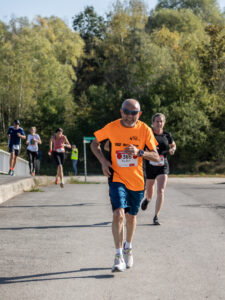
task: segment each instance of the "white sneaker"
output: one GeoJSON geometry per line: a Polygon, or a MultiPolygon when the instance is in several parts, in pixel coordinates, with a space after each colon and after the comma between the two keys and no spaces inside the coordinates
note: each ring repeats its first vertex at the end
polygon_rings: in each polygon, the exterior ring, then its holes
{"type": "Polygon", "coordinates": [[[122,256],[118,254],[119,255],[115,255],[115,257],[114,264],[112,268],[112,272],[121,272],[125,271],[126,267],[126,265],[123,257],[122,256]]]}
{"type": "Polygon", "coordinates": [[[133,258],[132,249],[126,248],[128,249],[123,248],[123,252],[124,258],[126,264],[126,268],[131,268],[133,265],[133,258]]]}

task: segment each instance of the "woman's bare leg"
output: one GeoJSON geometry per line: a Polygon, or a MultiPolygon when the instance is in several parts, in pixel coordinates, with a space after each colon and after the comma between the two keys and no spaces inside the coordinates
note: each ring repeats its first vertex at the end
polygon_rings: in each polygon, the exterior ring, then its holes
{"type": "Polygon", "coordinates": [[[164,202],[164,193],[168,177],[168,175],[166,174],[161,174],[156,177],[157,183],[157,196],[155,210],[155,215],[158,216],[162,207],[162,206],[164,202]]]}
{"type": "Polygon", "coordinates": [[[151,201],[152,198],[154,193],[154,189],[155,179],[147,179],[146,182],[146,191],[145,196],[146,194],[146,199],[149,201],[151,201]]]}

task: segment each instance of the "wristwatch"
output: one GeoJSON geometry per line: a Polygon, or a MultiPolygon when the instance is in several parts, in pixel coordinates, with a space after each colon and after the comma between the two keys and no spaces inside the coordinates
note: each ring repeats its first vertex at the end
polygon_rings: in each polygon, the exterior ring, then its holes
{"type": "Polygon", "coordinates": [[[139,150],[138,155],[140,157],[142,157],[144,154],[144,150],[139,150]]]}

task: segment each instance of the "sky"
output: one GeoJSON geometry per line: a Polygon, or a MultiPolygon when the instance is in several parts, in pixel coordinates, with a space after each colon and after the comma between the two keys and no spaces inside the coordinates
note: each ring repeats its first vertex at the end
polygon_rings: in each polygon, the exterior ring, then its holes
{"type": "MultiPolygon", "coordinates": [[[[28,17],[30,21],[37,15],[41,15],[43,17],[49,17],[53,15],[59,17],[65,21],[68,26],[72,27],[72,18],[76,15],[83,11],[86,6],[93,6],[96,12],[100,15],[104,16],[112,7],[112,4],[116,1],[112,0],[0,0],[0,20],[6,23],[9,21],[12,16],[17,17],[28,17]]],[[[150,9],[154,8],[158,1],[156,0],[147,0],[145,1],[150,9]]],[[[217,0],[219,5],[222,10],[225,8],[225,0],[217,0]]]]}

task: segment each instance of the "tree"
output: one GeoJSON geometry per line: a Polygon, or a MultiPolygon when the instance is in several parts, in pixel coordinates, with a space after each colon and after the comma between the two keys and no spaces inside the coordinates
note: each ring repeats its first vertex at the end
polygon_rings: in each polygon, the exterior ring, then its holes
{"type": "Polygon", "coordinates": [[[176,31],[182,33],[188,33],[186,34],[197,32],[201,36],[204,32],[204,22],[190,10],[186,9],[174,10],[166,8],[164,9],[157,10],[152,12],[149,17],[147,26],[146,27],[148,32],[152,32],[157,29],[161,29],[163,26],[168,28],[171,31],[176,31]]]}
{"type": "Polygon", "coordinates": [[[205,22],[214,23],[219,23],[224,22],[224,19],[220,11],[216,0],[159,0],[155,10],[159,10],[164,8],[180,10],[181,9],[189,9],[193,11],[195,15],[202,18],[205,22]]]}
{"type": "Polygon", "coordinates": [[[13,28],[8,28],[4,33],[2,40],[2,46],[0,50],[0,62],[1,66],[0,85],[0,102],[1,112],[4,122],[2,128],[6,129],[13,119],[18,118],[24,119],[24,124],[30,126],[35,123],[39,124],[44,133],[46,125],[43,119],[48,118],[54,115],[54,122],[68,125],[74,122],[73,115],[74,109],[74,105],[72,93],[73,86],[76,76],[74,69],[78,60],[82,54],[83,43],[78,34],[72,32],[62,21],[53,17],[49,19],[37,18],[36,23],[22,26],[20,22],[18,27],[15,19],[13,22],[13,28]],[[46,111],[45,107],[49,105],[49,115],[46,111]],[[50,111],[56,111],[55,115],[50,111]]]}
{"type": "Polygon", "coordinates": [[[80,34],[85,43],[84,50],[85,54],[81,60],[76,68],[76,72],[78,76],[78,80],[75,89],[75,94],[81,95],[83,91],[88,89],[91,84],[102,84],[102,77],[99,71],[99,66],[104,58],[102,55],[101,47],[99,47],[99,42],[103,40],[106,32],[107,24],[103,17],[97,15],[92,6],[87,6],[84,11],[77,15],[73,19],[73,27],[76,32],[80,34]]]}
{"type": "Polygon", "coordinates": [[[200,61],[202,69],[202,75],[204,78],[205,82],[211,91],[217,90],[224,94],[225,92],[225,26],[213,25],[209,25],[205,27],[205,31],[209,37],[208,41],[206,41],[198,46],[197,53],[198,53],[198,57],[200,61]]]}
{"type": "Polygon", "coordinates": [[[100,39],[100,40],[104,39],[105,34],[106,30],[106,23],[103,17],[97,15],[92,6],[87,6],[84,11],[77,15],[73,18],[73,29],[80,34],[80,35],[85,42],[85,52],[90,55],[91,50],[94,48],[95,44],[95,39],[100,39]]]}

